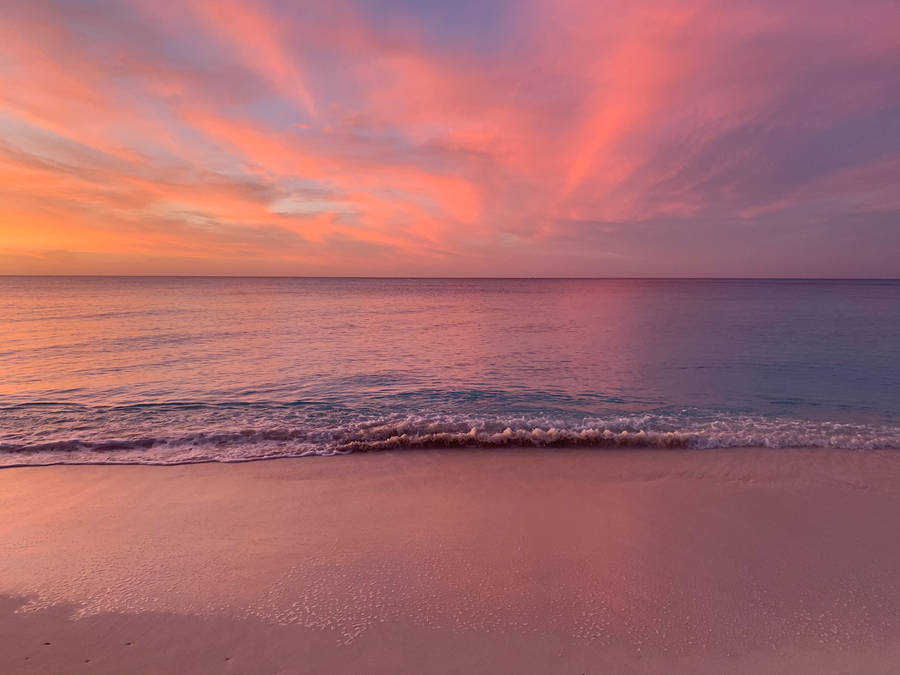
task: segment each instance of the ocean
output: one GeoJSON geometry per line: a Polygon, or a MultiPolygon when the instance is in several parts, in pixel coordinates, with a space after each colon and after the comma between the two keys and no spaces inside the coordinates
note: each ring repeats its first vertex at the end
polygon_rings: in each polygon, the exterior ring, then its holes
{"type": "Polygon", "coordinates": [[[154,278],[122,277],[0,277],[0,466],[87,463],[166,464],[332,454],[411,448],[479,447],[490,452],[513,446],[589,446],[603,448],[839,447],[852,449],[900,448],[900,281],[846,280],[154,278]]]}

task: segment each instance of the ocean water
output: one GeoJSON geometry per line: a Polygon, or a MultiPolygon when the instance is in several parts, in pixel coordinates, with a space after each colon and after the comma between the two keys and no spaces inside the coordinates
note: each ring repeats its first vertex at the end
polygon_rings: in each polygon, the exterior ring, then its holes
{"type": "Polygon", "coordinates": [[[343,279],[209,278],[0,278],[0,466],[67,463],[169,463],[242,460],[407,448],[589,445],[598,447],[803,447],[900,448],[900,281],[343,279]]]}

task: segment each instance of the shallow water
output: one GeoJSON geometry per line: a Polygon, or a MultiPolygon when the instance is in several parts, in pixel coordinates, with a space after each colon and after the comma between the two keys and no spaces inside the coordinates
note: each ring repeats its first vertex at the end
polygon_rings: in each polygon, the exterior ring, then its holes
{"type": "Polygon", "coordinates": [[[725,447],[730,446],[900,448],[900,281],[654,280],[462,280],[0,277],[0,465],[88,462],[161,463],[248,459],[411,446],[595,445],[599,446],[725,447]]]}

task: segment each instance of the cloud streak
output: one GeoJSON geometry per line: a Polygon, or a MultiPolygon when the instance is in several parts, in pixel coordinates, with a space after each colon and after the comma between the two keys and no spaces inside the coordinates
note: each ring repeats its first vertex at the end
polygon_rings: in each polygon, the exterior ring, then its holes
{"type": "Polygon", "coordinates": [[[12,4],[0,29],[0,261],[5,273],[164,273],[391,275],[683,275],[894,276],[900,272],[900,67],[900,9],[889,0],[811,2],[663,0],[585,2],[574,0],[462,3],[451,14],[444,3],[361,0],[310,5],[271,0],[100,3],[92,0],[39,0],[12,4]]]}

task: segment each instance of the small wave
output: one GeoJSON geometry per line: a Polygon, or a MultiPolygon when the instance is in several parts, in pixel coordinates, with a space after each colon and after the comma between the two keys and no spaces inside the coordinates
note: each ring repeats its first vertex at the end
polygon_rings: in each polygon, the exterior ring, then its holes
{"type": "Polygon", "coordinates": [[[31,453],[54,452],[60,453],[85,452],[99,453],[143,450],[155,448],[172,448],[200,446],[221,447],[272,442],[304,441],[309,434],[305,431],[278,429],[256,430],[251,429],[233,432],[208,433],[204,432],[174,437],[147,437],[117,440],[93,440],[78,439],[49,441],[44,443],[28,444],[0,444],[0,453],[31,453]]]}
{"type": "Polygon", "coordinates": [[[181,417],[164,422],[156,418],[150,432],[104,437],[102,431],[83,430],[78,438],[67,437],[58,428],[48,437],[37,431],[16,439],[0,439],[0,466],[59,464],[176,464],[198,462],[232,462],[274,458],[340,454],[403,449],[539,447],[644,448],[660,449],[749,447],[790,448],[900,449],[900,426],[855,424],[733,415],[642,414],[603,418],[586,418],[577,422],[545,418],[477,418],[433,415],[325,423],[322,419],[305,419],[302,424],[274,424],[276,418],[259,413],[259,427],[226,428],[237,419],[202,418],[208,428],[180,434],[156,435],[152,430],[185,428],[181,417]]]}
{"type": "Polygon", "coordinates": [[[690,446],[690,435],[671,432],[650,432],[643,430],[635,432],[588,428],[576,430],[551,428],[515,429],[508,427],[499,432],[485,432],[473,427],[467,432],[442,431],[427,433],[419,433],[396,430],[382,439],[377,436],[361,439],[348,440],[336,446],[336,452],[355,452],[407,448],[448,448],[471,447],[491,448],[508,447],[586,447],[675,448],[685,448],[690,446]]]}

